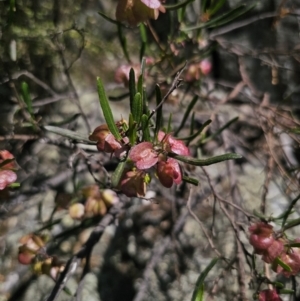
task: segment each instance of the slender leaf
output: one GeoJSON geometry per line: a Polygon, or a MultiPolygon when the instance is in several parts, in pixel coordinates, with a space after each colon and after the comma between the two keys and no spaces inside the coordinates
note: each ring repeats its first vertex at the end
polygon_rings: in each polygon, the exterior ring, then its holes
{"type": "Polygon", "coordinates": [[[114,24],[118,25],[123,26],[120,22],[109,17],[104,14],[103,12],[99,11],[98,14],[104,18],[106,20],[114,24]]]}
{"type": "Polygon", "coordinates": [[[142,96],[143,94],[143,75],[141,74],[138,79],[137,90],[142,96]]]}
{"type": "Polygon", "coordinates": [[[120,162],[112,175],[111,180],[112,187],[115,188],[117,187],[119,183],[121,178],[126,165],[126,161],[122,161],[124,162],[120,162]]]}
{"type": "Polygon", "coordinates": [[[177,10],[177,15],[178,21],[179,23],[183,22],[186,11],[186,6],[182,7],[177,10]]]}
{"type": "Polygon", "coordinates": [[[187,137],[181,137],[180,140],[185,140],[190,141],[196,138],[204,129],[206,127],[213,121],[209,119],[210,120],[205,121],[197,132],[187,137]]]}
{"type": "Polygon", "coordinates": [[[136,90],[135,77],[135,72],[133,68],[130,69],[129,78],[129,91],[130,101],[130,105],[131,113],[133,110],[133,106],[134,98],[136,94],[136,90]]]}
{"type": "Polygon", "coordinates": [[[142,61],[144,56],[147,44],[147,37],[146,28],[144,24],[142,22],[139,27],[140,29],[140,33],[142,44],[141,42],[140,55],[140,61],[142,61]]]}
{"type": "Polygon", "coordinates": [[[121,23],[118,23],[118,37],[124,54],[126,58],[129,63],[131,62],[127,48],[127,41],[125,36],[123,32],[121,23]]]}
{"type": "Polygon", "coordinates": [[[300,248],[300,242],[296,242],[294,243],[289,243],[284,246],[291,247],[300,248]]]}
{"type": "Polygon", "coordinates": [[[139,124],[143,113],[143,107],[141,94],[139,92],[135,94],[134,100],[132,106],[132,112],[133,120],[138,124],[139,124]]]}
{"type": "Polygon", "coordinates": [[[146,59],[143,57],[141,60],[141,72],[142,78],[144,78],[146,63],[146,59]]]}
{"type": "Polygon", "coordinates": [[[208,0],[202,0],[201,3],[201,13],[205,13],[207,11],[208,7],[208,0]]]}
{"type": "Polygon", "coordinates": [[[134,145],[136,143],[137,133],[137,124],[134,120],[133,116],[130,112],[129,117],[129,128],[127,132],[129,140],[131,145],[134,145]]]}
{"type": "Polygon", "coordinates": [[[17,188],[21,186],[20,183],[16,182],[14,183],[12,183],[7,186],[10,188],[17,188]]]}
{"type": "Polygon", "coordinates": [[[142,127],[143,139],[141,140],[146,141],[151,141],[149,126],[149,124],[148,115],[144,114],[143,113],[141,121],[142,127]]]}
{"type": "Polygon", "coordinates": [[[164,5],[164,6],[166,9],[171,11],[172,10],[178,10],[178,9],[183,7],[190,3],[196,1],[194,0],[187,0],[182,2],[172,5],[174,4],[170,5],[164,5]]]}
{"type": "Polygon", "coordinates": [[[176,131],[175,130],[174,136],[177,136],[182,128],[183,128],[188,118],[190,113],[195,105],[198,99],[198,98],[197,94],[192,100],[188,106],[185,112],[182,120],[181,123],[176,131]]]}
{"type": "Polygon", "coordinates": [[[25,103],[27,107],[27,109],[31,116],[33,114],[32,103],[32,101],[30,96],[28,84],[26,82],[22,82],[21,85],[22,96],[25,103]]]}
{"type": "Polygon", "coordinates": [[[290,289],[280,289],[279,292],[279,294],[293,294],[296,292],[294,290],[290,289]]]}
{"type": "Polygon", "coordinates": [[[143,108],[143,113],[148,115],[149,117],[150,115],[150,110],[147,103],[146,90],[147,89],[143,88],[142,98],[143,108]]]}
{"type": "Polygon", "coordinates": [[[279,265],[286,271],[291,272],[292,270],[290,266],[285,263],[278,257],[274,260],[275,263],[279,265]]]}
{"type": "Polygon", "coordinates": [[[146,44],[142,42],[141,45],[139,59],[140,57],[140,61],[142,61],[143,57],[144,57],[146,48],[146,44]]]}
{"type": "Polygon", "coordinates": [[[184,182],[186,182],[196,186],[198,186],[199,182],[197,179],[185,176],[182,177],[182,178],[184,182]]]}
{"type": "Polygon", "coordinates": [[[271,282],[271,284],[272,284],[278,288],[284,288],[284,284],[280,282],[276,281],[275,282],[271,282]]]}
{"type": "Polygon", "coordinates": [[[168,121],[168,126],[166,132],[169,133],[172,131],[172,125],[171,127],[172,121],[172,115],[173,117],[172,113],[170,113],[168,121]]]}
{"type": "Polygon", "coordinates": [[[200,144],[204,144],[209,141],[213,139],[221,133],[232,124],[237,121],[239,117],[236,117],[232,119],[228,122],[222,127],[217,131],[208,137],[204,139],[199,142],[200,144]]]}
{"type": "Polygon", "coordinates": [[[46,131],[54,133],[68,138],[76,141],[91,144],[96,144],[96,142],[91,141],[84,135],[70,130],[54,126],[43,126],[43,127],[46,131]]]}
{"type": "Polygon", "coordinates": [[[292,210],[297,202],[300,198],[300,194],[294,199],[293,199],[291,203],[290,203],[288,208],[281,216],[283,219],[282,223],[282,227],[284,227],[285,224],[289,215],[292,213],[292,210]]]}
{"type": "Polygon", "coordinates": [[[210,263],[199,276],[197,280],[196,284],[192,297],[191,301],[201,301],[203,300],[204,290],[204,283],[206,278],[208,274],[215,265],[218,262],[219,258],[214,258],[210,263]]]}
{"type": "Polygon", "coordinates": [[[232,11],[226,18],[219,20],[221,21],[216,22],[209,26],[207,27],[209,28],[213,28],[221,26],[230,22],[233,21],[239,17],[243,15],[249,11],[256,6],[256,3],[252,5],[244,8],[238,9],[240,10],[232,11]]]}
{"type": "Polygon", "coordinates": [[[213,15],[225,4],[226,0],[219,0],[216,4],[216,5],[211,8],[208,9],[209,15],[211,16],[213,15]]]}
{"type": "Polygon", "coordinates": [[[97,78],[97,87],[100,104],[100,105],[102,109],[105,120],[110,131],[114,136],[117,140],[121,140],[122,138],[114,121],[111,109],[106,95],[102,81],[98,76],[97,78]]]}
{"type": "Polygon", "coordinates": [[[300,218],[296,219],[290,221],[286,223],[284,227],[281,228],[282,232],[286,231],[286,230],[294,227],[300,225],[300,218]]]}
{"type": "Polygon", "coordinates": [[[228,23],[244,14],[256,6],[256,3],[247,7],[245,4],[240,5],[237,7],[225,13],[210,20],[211,21],[204,22],[195,26],[183,28],[180,30],[185,31],[190,31],[199,29],[204,28],[211,28],[223,25],[227,23],[228,23]]]}
{"type": "Polygon", "coordinates": [[[190,128],[190,135],[193,135],[194,131],[195,123],[195,112],[192,113],[190,128]]]}
{"type": "Polygon", "coordinates": [[[0,169],[4,166],[10,163],[15,161],[15,158],[10,158],[12,159],[6,159],[0,163],[0,169]]]}
{"type": "Polygon", "coordinates": [[[243,158],[242,157],[242,156],[238,154],[234,153],[229,153],[213,157],[206,159],[196,159],[192,157],[186,156],[182,156],[169,152],[168,155],[169,156],[174,158],[180,161],[191,165],[200,166],[206,166],[214,164],[228,160],[237,159],[243,158]]]}

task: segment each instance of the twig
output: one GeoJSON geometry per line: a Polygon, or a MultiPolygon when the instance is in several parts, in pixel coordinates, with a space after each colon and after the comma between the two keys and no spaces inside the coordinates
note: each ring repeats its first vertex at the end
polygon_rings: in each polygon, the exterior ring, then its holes
{"type": "MultiPolygon", "coordinates": [[[[151,272],[155,267],[159,260],[164,254],[169,246],[171,242],[171,240],[169,236],[168,236],[160,243],[156,246],[152,253],[152,256],[144,271],[143,276],[143,281],[141,285],[137,294],[133,300],[134,301],[140,301],[144,300],[144,295],[146,294],[149,284],[149,280],[148,280],[151,272]],[[159,257],[158,254],[162,254],[159,257]]],[[[178,235],[181,231],[189,214],[188,210],[187,212],[182,213],[175,223],[173,231],[174,235],[178,235]]],[[[205,194],[204,196],[203,194],[203,199],[207,199],[207,194],[205,194]]],[[[196,204],[192,203],[191,208],[196,204]]]]}
{"type": "Polygon", "coordinates": [[[169,245],[171,240],[169,236],[165,238],[164,238],[163,242],[159,243],[157,248],[154,249],[151,259],[148,263],[144,271],[143,276],[143,281],[141,285],[137,294],[133,300],[134,301],[142,301],[147,290],[149,283],[149,281],[150,275],[154,268],[161,258],[165,252],[169,245]]]}
{"type": "Polygon", "coordinates": [[[26,140],[24,141],[31,140],[35,140],[40,138],[40,136],[36,135],[17,134],[8,134],[10,135],[0,136],[0,141],[13,140],[26,140]]]}
{"type": "Polygon", "coordinates": [[[149,114],[148,120],[150,120],[155,113],[163,104],[174,90],[176,90],[180,85],[182,81],[182,80],[180,77],[182,73],[186,67],[187,66],[187,62],[185,62],[184,66],[178,71],[175,77],[169,90],[165,95],[161,101],[154,110],[153,109],[150,115],[149,114]]]}
{"type": "Polygon", "coordinates": [[[6,78],[3,82],[0,83],[1,84],[2,84],[10,80],[14,79],[14,80],[19,78],[19,77],[23,75],[29,78],[42,88],[47,91],[53,96],[57,96],[57,93],[48,85],[39,79],[33,74],[30,72],[26,70],[25,70],[14,73],[11,77],[11,79],[6,78]]]}
{"type": "Polygon", "coordinates": [[[87,241],[79,251],[69,259],[64,270],[61,274],[50,294],[46,301],[55,301],[58,297],[61,292],[64,288],[67,282],[76,270],[81,259],[88,258],[97,242],[98,242],[107,226],[114,222],[115,218],[119,214],[121,209],[122,209],[122,205],[118,204],[111,208],[108,213],[104,216],[100,222],[94,229],[90,235],[87,241]]]}
{"type": "MultiPolygon", "coordinates": [[[[88,132],[91,132],[91,128],[89,124],[88,120],[81,106],[79,96],[73,83],[73,81],[70,74],[70,69],[72,65],[75,61],[73,61],[68,67],[63,50],[63,48],[58,41],[57,36],[56,34],[53,38],[54,44],[56,45],[64,70],[64,72],[67,78],[68,83],[73,93],[75,99],[75,103],[81,114],[86,126],[88,130],[88,132]]],[[[76,58],[76,60],[78,59],[80,55],[76,58]]],[[[77,30],[77,32],[81,32],[79,31],[77,30]]],[[[81,53],[81,49],[79,53],[81,53]]],[[[72,28],[72,29],[76,30],[73,28],[72,28]]]]}
{"type": "Polygon", "coordinates": [[[264,213],[265,215],[266,205],[266,197],[268,193],[269,188],[269,184],[271,180],[273,172],[274,166],[274,159],[270,154],[268,160],[268,161],[266,169],[266,175],[265,180],[263,186],[263,190],[261,204],[260,209],[263,215],[264,213]]]}
{"type": "Polygon", "coordinates": [[[278,14],[278,12],[267,12],[257,15],[256,15],[245,20],[239,21],[234,23],[220,28],[211,32],[209,36],[209,39],[213,40],[216,36],[222,35],[240,28],[249,25],[258,21],[270,18],[276,17],[278,14]]]}
{"type": "Polygon", "coordinates": [[[208,241],[210,246],[214,252],[215,252],[218,257],[222,257],[221,253],[218,250],[215,246],[210,236],[205,228],[203,224],[199,219],[196,214],[192,211],[191,207],[191,203],[192,197],[194,191],[194,187],[191,187],[190,190],[188,199],[187,203],[187,207],[190,214],[197,222],[200,226],[203,232],[206,237],[207,241],[208,241]]]}
{"type": "MultiPolygon", "coordinates": [[[[237,274],[239,286],[239,300],[243,301],[247,300],[246,293],[245,265],[245,261],[243,255],[246,251],[241,241],[239,233],[239,229],[236,223],[236,218],[238,218],[239,212],[233,210],[229,213],[222,202],[219,202],[221,210],[225,213],[235,233],[236,237],[236,244],[237,252],[236,256],[237,260],[237,274]]],[[[242,198],[238,186],[238,182],[237,177],[234,171],[234,161],[231,160],[226,162],[227,169],[231,188],[230,191],[231,195],[232,203],[236,204],[240,204],[242,198]]],[[[222,136],[224,144],[226,150],[231,149],[231,146],[229,138],[226,134],[228,130],[222,131],[222,136]]]]}

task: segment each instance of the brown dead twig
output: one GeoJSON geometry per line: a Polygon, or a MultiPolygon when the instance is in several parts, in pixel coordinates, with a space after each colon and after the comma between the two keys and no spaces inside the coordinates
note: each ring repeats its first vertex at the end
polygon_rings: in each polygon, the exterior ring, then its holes
{"type": "MultiPolygon", "coordinates": [[[[163,238],[161,242],[157,243],[156,247],[152,251],[152,255],[143,273],[142,281],[140,285],[137,293],[133,301],[140,301],[144,300],[145,295],[147,292],[150,283],[149,278],[156,265],[157,265],[164,255],[170,246],[172,242],[171,237],[167,236],[168,237],[163,238]]],[[[185,211],[181,213],[173,227],[173,237],[177,236],[181,232],[183,227],[190,212],[189,211],[185,211]]],[[[189,202],[192,211],[195,206],[197,202],[195,200],[191,199],[189,202]]],[[[203,194],[198,201],[200,202],[208,197],[208,194],[203,194]]]]}
{"type": "Polygon", "coordinates": [[[66,285],[67,282],[70,278],[75,272],[79,264],[82,259],[86,259],[86,263],[81,277],[83,279],[89,269],[90,256],[94,247],[98,242],[107,226],[113,223],[116,219],[118,214],[121,212],[123,205],[124,204],[120,203],[111,208],[108,213],[104,216],[97,226],[94,229],[86,242],[78,252],[69,259],[64,269],[46,301],[56,301],[59,295],[66,285]]]}
{"type": "MultiPolygon", "coordinates": [[[[52,40],[54,45],[55,45],[63,67],[63,71],[67,79],[69,87],[70,87],[71,91],[74,96],[74,102],[78,109],[83,119],[85,124],[88,131],[89,132],[91,132],[91,128],[89,124],[88,120],[84,112],[80,102],[79,96],[72,79],[70,72],[70,70],[72,66],[80,57],[85,45],[85,38],[84,33],[80,30],[73,26],[72,28],[65,30],[62,32],[53,35],[52,40]],[[63,45],[59,42],[58,37],[66,32],[71,30],[75,30],[80,36],[82,40],[82,44],[78,51],[78,53],[74,60],[68,64],[65,56],[64,49],[63,45]]],[[[69,98],[72,100],[73,98],[69,98]]]]}

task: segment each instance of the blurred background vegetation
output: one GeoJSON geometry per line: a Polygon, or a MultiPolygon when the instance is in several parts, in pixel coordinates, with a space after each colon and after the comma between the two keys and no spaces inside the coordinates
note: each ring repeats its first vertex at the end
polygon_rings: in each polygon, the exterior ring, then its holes
{"type": "MultiPolygon", "coordinates": [[[[190,300],[197,277],[215,255],[202,227],[206,230],[217,248],[229,261],[220,263],[207,282],[207,300],[250,300],[256,288],[251,269],[237,241],[251,252],[246,239],[250,214],[256,209],[267,215],[278,215],[299,192],[299,109],[300,53],[299,26],[300,10],[298,1],[268,0],[255,2],[238,0],[218,1],[190,1],[184,8],[170,10],[143,26],[132,28],[120,27],[99,15],[99,11],[114,20],[117,1],[86,0],[60,1],[0,0],[0,149],[6,149],[13,153],[20,167],[18,177],[21,187],[10,192],[10,198],[3,196],[0,207],[0,300],[44,300],[55,284],[48,276],[34,276],[31,270],[17,262],[19,239],[26,234],[44,228],[52,217],[58,195],[75,195],[81,188],[95,183],[93,175],[102,178],[104,171],[110,173],[117,164],[108,157],[98,153],[93,146],[80,145],[44,130],[44,125],[56,125],[87,135],[104,120],[100,112],[96,87],[96,76],[102,77],[111,100],[115,118],[127,118],[129,106],[125,88],[114,81],[115,71],[121,64],[139,64],[141,55],[154,58],[154,64],[147,69],[146,89],[150,106],[155,106],[153,99],[156,82],[167,91],[177,71],[187,62],[189,66],[207,58],[212,66],[211,74],[190,82],[185,82],[171,96],[165,106],[165,121],[173,113],[174,130],[178,127],[191,100],[197,95],[198,100],[193,109],[193,118],[187,122],[182,135],[201,127],[206,120],[211,119],[213,124],[191,143],[192,155],[204,157],[231,151],[244,155],[242,160],[189,170],[202,183],[193,194],[192,209],[198,219],[190,215],[186,207],[189,189],[185,184],[178,189],[166,190],[155,184],[151,186],[155,201],[121,198],[125,208],[119,216],[119,223],[110,225],[93,251],[90,270],[82,282],[80,278],[83,264],[68,284],[72,293],[77,292],[77,299],[63,292],[59,300],[147,300],[190,300]],[[226,217],[221,205],[215,205],[225,200],[244,210],[239,212],[226,205],[232,219],[226,217]],[[28,87],[32,103],[30,111],[24,98],[24,85],[28,87]]],[[[55,213],[54,224],[45,231],[51,238],[48,252],[66,261],[85,242],[98,220],[94,220],[89,224],[74,222],[63,210],[55,213]]],[[[294,283],[281,279],[288,287],[297,284],[297,276],[294,283]]],[[[177,5],[178,1],[166,1],[165,5],[177,5]]],[[[300,209],[295,205],[295,219],[300,209]]],[[[300,298],[297,288],[293,297],[300,298]]]]}

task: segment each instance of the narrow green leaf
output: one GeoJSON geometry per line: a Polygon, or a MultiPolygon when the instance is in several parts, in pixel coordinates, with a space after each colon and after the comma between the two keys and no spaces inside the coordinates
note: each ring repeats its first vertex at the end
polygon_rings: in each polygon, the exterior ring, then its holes
{"type": "Polygon", "coordinates": [[[139,27],[140,31],[141,40],[142,42],[141,41],[140,56],[140,61],[142,62],[145,52],[147,44],[147,37],[146,28],[144,24],[142,22],[139,27]]]}
{"type": "Polygon", "coordinates": [[[132,112],[133,120],[138,124],[139,124],[143,113],[143,107],[141,94],[139,92],[135,95],[132,107],[132,112]]]}
{"type": "Polygon", "coordinates": [[[10,188],[17,188],[21,186],[20,183],[16,182],[14,183],[12,183],[7,186],[10,188]]]}
{"type": "Polygon", "coordinates": [[[182,120],[181,123],[176,131],[175,130],[174,136],[177,136],[182,128],[183,128],[188,118],[190,113],[195,105],[198,99],[198,96],[195,96],[190,103],[187,108],[185,112],[182,120]]]}
{"type": "Polygon", "coordinates": [[[201,133],[204,129],[206,127],[213,121],[209,119],[210,120],[205,121],[197,132],[187,137],[181,137],[180,140],[185,140],[190,141],[194,139],[199,135],[201,134],[201,133]]]}
{"type": "Polygon", "coordinates": [[[121,23],[118,23],[118,37],[124,54],[126,58],[129,63],[131,62],[127,48],[127,41],[125,36],[123,32],[121,23]]]}
{"type": "Polygon", "coordinates": [[[199,182],[197,179],[185,176],[182,177],[182,178],[184,182],[186,182],[196,186],[198,186],[199,182]]]}
{"type": "MultiPolygon", "coordinates": [[[[141,60],[141,70],[142,80],[144,78],[145,72],[146,63],[146,59],[143,57],[141,60]]],[[[143,88],[143,85],[142,86],[143,88]]]]}
{"type": "Polygon", "coordinates": [[[116,139],[120,141],[122,138],[114,121],[111,109],[105,92],[104,86],[101,79],[98,76],[97,79],[97,87],[100,104],[100,105],[102,109],[105,120],[110,131],[114,136],[116,139]]]}
{"type": "Polygon", "coordinates": [[[136,90],[135,77],[135,72],[133,68],[130,69],[129,78],[129,91],[130,101],[130,105],[131,113],[133,110],[133,106],[134,98],[136,94],[136,90]]]}
{"type": "Polygon", "coordinates": [[[137,126],[136,122],[135,122],[132,114],[130,112],[129,117],[129,128],[127,132],[128,137],[131,145],[135,145],[137,136],[137,126]]]}
{"type": "Polygon", "coordinates": [[[294,243],[289,243],[284,246],[291,247],[300,248],[300,242],[296,242],[294,243]]]}
{"type": "Polygon", "coordinates": [[[208,0],[202,0],[201,3],[201,13],[205,13],[207,11],[208,7],[208,0]]]}
{"type": "Polygon", "coordinates": [[[266,216],[261,213],[261,212],[254,209],[253,211],[253,215],[257,217],[263,221],[269,221],[270,219],[266,216]]]}
{"type": "Polygon", "coordinates": [[[296,219],[290,221],[286,223],[284,227],[283,226],[281,230],[284,231],[282,232],[286,231],[286,230],[294,227],[300,225],[300,218],[296,219]]]}
{"type": "Polygon", "coordinates": [[[191,165],[200,166],[206,166],[214,164],[228,160],[237,159],[243,158],[242,157],[242,156],[238,154],[234,153],[229,153],[213,157],[206,159],[196,159],[192,157],[186,156],[182,156],[169,152],[168,155],[169,156],[174,158],[180,161],[191,165]]]}
{"type": "Polygon", "coordinates": [[[25,103],[27,107],[27,109],[31,116],[33,114],[32,103],[32,101],[30,96],[28,84],[26,82],[22,82],[21,85],[22,96],[25,103]]]}
{"type": "Polygon", "coordinates": [[[296,292],[294,290],[290,289],[280,289],[279,292],[279,294],[293,294],[296,292]]]}
{"type": "Polygon", "coordinates": [[[106,20],[114,24],[118,25],[123,26],[120,22],[109,17],[102,12],[100,11],[97,13],[101,16],[106,20]]]}
{"type": "Polygon", "coordinates": [[[197,280],[196,284],[192,297],[191,301],[203,301],[204,289],[204,283],[206,278],[208,274],[215,265],[218,262],[219,258],[214,258],[210,263],[199,276],[197,280]]]}
{"type": "Polygon", "coordinates": [[[186,6],[182,7],[177,10],[177,15],[178,21],[179,23],[183,22],[186,11],[186,6]]]}
{"type": "Polygon", "coordinates": [[[12,159],[6,159],[0,163],[0,169],[7,164],[11,163],[11,162],[15,161],[15,158],[10,158],[12,159]]]}
{"type": "Polygon", "coordinates": [[[115,188],[117,187],[119,183],[121,178],[126,165],[126,161],[122,161],[124,162],[120,162],[112,175],[111,180],[112,187],[115,188]]]}
{"type": "Polygon", "coordinates": [[[146,141],[151,141],[149,126],[148,115],[144,114],[143,113],[141,121],[142,127],[143,139],[141,140],[146,141]]]}
{"type": "Polygon", "coordinates": [[[150,110],[148,106],[146,93],[146,89],[144,87],[143,89],[142,99],[143,107],[143,113],[148,115],[149,117],[150,115],[150,110]]]}
{"type": "Polygon", "coordinates": [[[63,289],[63,290],[68,296],[72,296],[72,294],[71,290],[67,287],[65,286],[63,289]]]}
{"type": "Polygon", "coordinates": [[[223,25],[239,17],[247,12],[256,6],[256,3],[247,7],[245,4],[240,5],[233,9],[221,15],[214,18],[209,21],[201,23],[195,26],[183,28],[180,30],[185,31],[190,31],[199,29],[204,28],[211,28],[223,25]]]}
{"type": "Polygon", "coordinates": [[[142,23],[141,23],[139,27],[140,31],[141,39],[143,43],[147,43],[147,34],[145,25],[142,23]]]}
{"type": "Polygon", "coordinates": [[[278,288],[284,288],[284,284],[278,281],[274,281],[276,282],[271,282],[271,284],[272,284],[278,288]]]}
{"type": "Polygon", "coordinates": [[[211,17],[213,15],[225,4],[226,0],[219,0],[216,4],[216,5],[211,8],[208,9],[208,12],[211,17]]]}
{"type": "Polygon", "coordinates": [[[46,131],[50,132],[66,137],[70,139],[89,144],[96,144],[96,142],[91,141],[84,135],[67,129],[59,128],[61,127],[49,126],[43,126],[43,127],[46,131]]]}
{"type": "Polygon", "coordinates": [[[178,9],[183,7],[192,2],[196,0],[188,0],[172,5],[164,5],[164,6],[166,9],[171,11],[172,10],[178,10],[178,9]]]}
{"type": "Polygon", "coordinates": [[[138,79],[137,90],[142,96],[143,94],[143,78],[142,74],[141,74],[138,79]]]}
{"type": "Polygon", "coordinates": [[[292,270],[290,266],[286,264],[278,257],[274,260],[275,263],[279,265],[286,271],[291,272],[292,270]]]}
{"type": "Polygon", "coordinates": [[[190,128],[190,135],[193,135],[194,131],[195,123],[195,112],[192,113],[190,128]]]}
{"type": "Polygon", "coordinates": [[[146,44],[142,42],[141,45],[139,58],[141,62],[143,58],[144,57],[146,48],[146,44]]]}
{"type": "Polygon", "coordinates": [[[283,218],[282,225],[281,227],[283,228],[284,227],[287,220],[290,214],[291,214],[294,207],[300,198],[300,193],[296,198],[292,200],[292,201],[289,205],[288,209],[282,214],[278,218],[282,217],[283,218]]]}
{"type": "Polygon", "coordinates": [[[199,144],[204,144],[218,136],[220,134],[232,124],[237,121],[239,117],[236,117],[232,119],[228,122],[222,127],[217,131],[208,137],[204,139],[199,141],[199,144]]]}
{"type": "MultiPolygon", "coordinates": [[[[144,97],[145,95],[143,85],[143,73],[139,76],[137,86],[137,92],[140,93],[141,97],[141,101],[143,109],[143,113],[146,113],[145,109],[146,110],[147,110],[147,106],[145,102],[145,97],[144,97]]],[[[142,61],[143,63],[143,60],[142,61]]]]}
{"type": "MultiPolygon", "coordinates": [[[[156,112],[156,123],[154,137],[157,137],[157,135],[160,129],[161,129],[163,125],[162,123],[163,119],[163,115],[162,111],[163,105],[159,107],[156,112]]],[[[162,96],[160,88],[158,84],[157,84],[155,88],[156,96],[156,103],[157,107],[161,102],[162,100],[162,96]]]]}
{"type": "Polygon", "coordinates": [[[250,6],[242,7],[239,9],[233,10],[225,17],[219,21],[215,22],[212,24],[207,27],[209,28],[213,28],[221,26],[226,24],[232,21],[233,21],[239,17],[243,15],[249,11],[256,6],[256,3],[250,6]]]}

